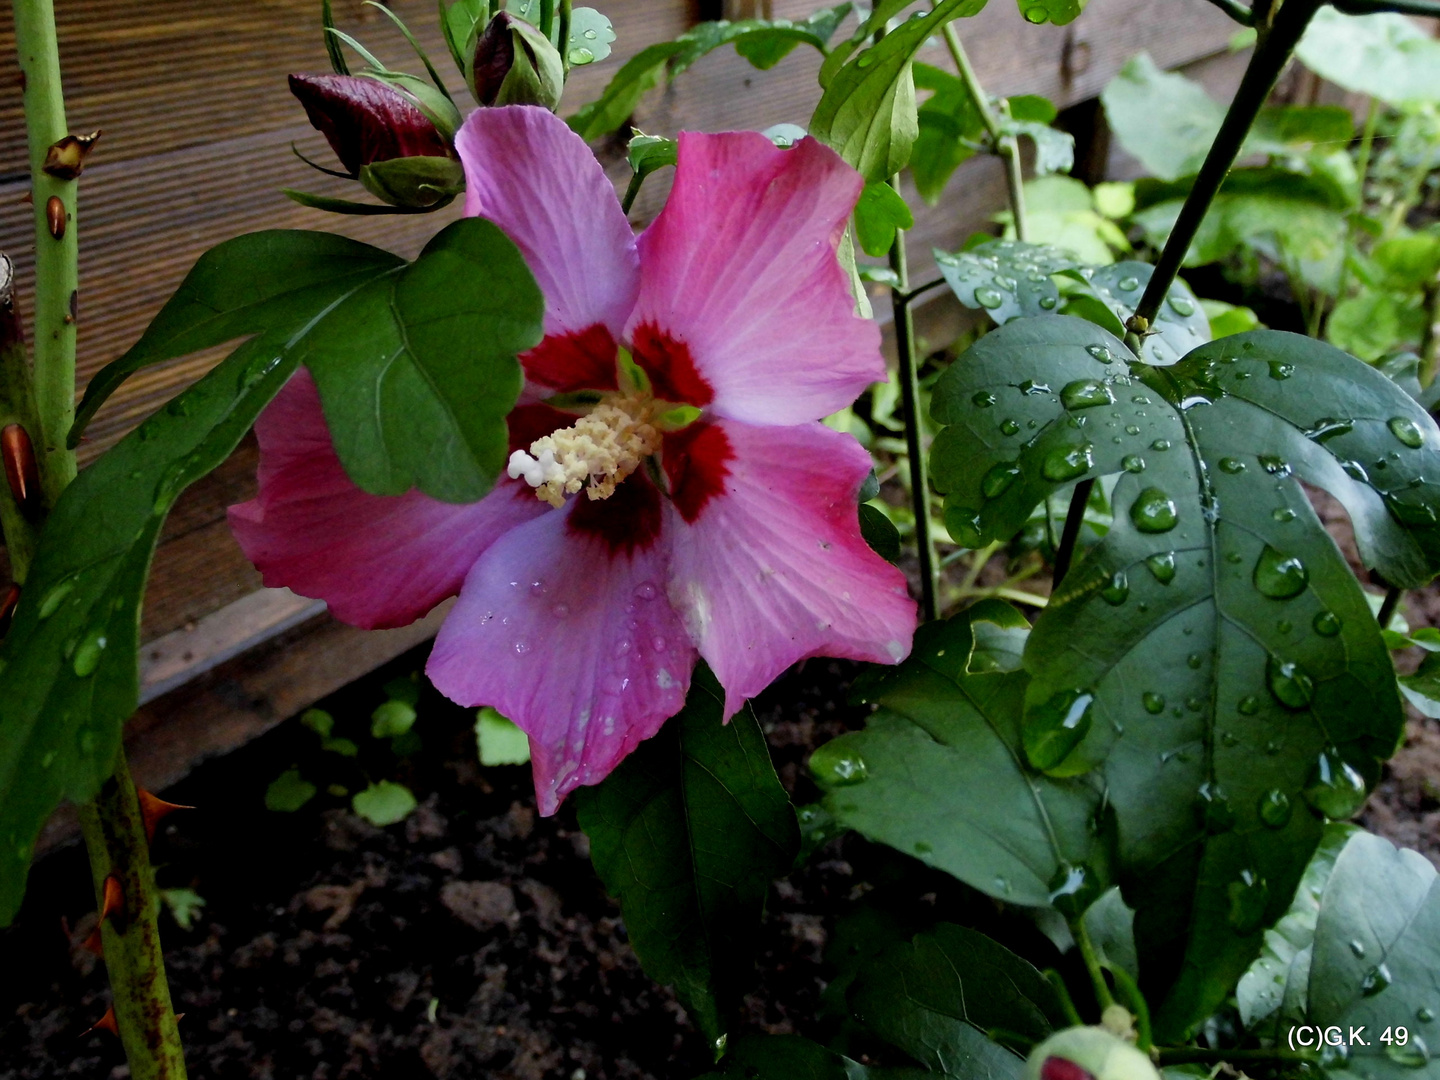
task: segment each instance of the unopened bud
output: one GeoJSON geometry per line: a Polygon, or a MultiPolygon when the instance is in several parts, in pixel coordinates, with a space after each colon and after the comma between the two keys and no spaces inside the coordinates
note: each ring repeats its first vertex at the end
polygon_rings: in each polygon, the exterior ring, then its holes
{"type": "Polygon", "coordinates": [[[558,50],[540,30],[531,24],[502,11],[493,18],[476,41],[467,72],[469,84],[476,101],[483,106],[537,105],[553,111],[558,108],[564,86],[564,66],[558,50]]]}
{"type": "Polygon", "coordinates": [[[1075,1027],[1056,1032],[1033,1049],[1028,1059],[1026,1073],[1027,1080],[1159,1080],[1159,1075],[1149,1057],[1130,1042],[1101,1027],[1075,1027]]]}

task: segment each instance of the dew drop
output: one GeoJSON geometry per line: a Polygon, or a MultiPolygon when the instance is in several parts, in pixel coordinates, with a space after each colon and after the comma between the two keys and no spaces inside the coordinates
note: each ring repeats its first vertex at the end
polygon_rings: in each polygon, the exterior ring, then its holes
{"type": "Polygon", "coordinates": [[[1404,1067],[1417,1069],[1426,1067],[1430,1061],[1428,1046],[1420,1036],[1411,1034],[1405,1044],[1392,1043],[1386,1046],[1386,1057],[1404,1067]]]}
{"type": "Polygon", "coordinates": [[[1124,570],[1119,570],[1112,575],[1107,585],[1100,590],[1100,595],[1104,601],[1112,606],[1118,606],[1124,603],[1128,597],[1129,591],[1128,577],[1124,570]]]}
{"type": "Polygon", "coordinates": [[[1276,829],[1283,828],[1290,820],[1292,813],[1292,806],[1289,797],[1278,789],[1272,789],[1260,797],[1257,809],[1258,815],[1263,823],[1268,827],[1276,829]]]}
{"type": "Polygon", "coordinates": [[[1007,419],[1001,423],[1000,428],[1001,433],[1008,436],[1012,436],[1019,433],[1020,427],[1019,423],[1013,419],[1007,419]]]}
{"type": "Polygon", "coordinates": [[[87,632],[76,647],[72,660],[72,667],[76,676],[82,678],[87,677],[96,671],[108,642],[104,629],[97,627],[87,632]]]}
{"type": "Polygon", "coordinates": [[[1287,523],[1294,520],[1296,516],[1296,512],[1288,507],[1280,507],[1273,510],[1271,515],[1273,520],[1280,523],[1287,523]]]}
{"type": "Polygon", "coordinates": [[[1368,474],[1363,465],[1357,461],[1353,460],[1340,461],[1340,466],[1343,472],[1351,479],[1361,483],[1369,483],[1369,479],[1368,474]]]}
{"type": "Polygon", "coordinates": [[[1353,816],[1364,803],[1366,796],[1365,782],[1361,774],[1334,750],[1330,748],[1319,755],[1308,782],[1302,793],[1305,799],[1316,811],[1333,820],[1344,820],[1353,816]]]}
{"type": "Polygon", "coordinates": [[[518,640],[514,642],[513,649],[517,655],[524,655],[529,652],[530,648],[529,644],[523,640],[518,640]]]}
{"type": "Polygon", "coordinates": [[[1067,384],[1061,391],[1061,403],[1068,409],[1076,410],[1114,404],[1115,398],[1108,386],[1096,379],[1081,379],[1067,384]]]}
{"type": "Polygon", "coordinates": [[[1389,987],[1393,980],[1392,976],[1386,964],[1380,963],[1368,971],[1362,979],[1361,988],[1362,995],[1367,997],[1376,995],[1389,987]]]}
{"type": "Polygon", "coordinates": [[[1009,895],[1012,890],[1012,886],[1009,880],[1002,876],[996,876],[993,880],[993,886],[996,891],[1002,895],[1009,895]]]}
{"type": "Polygon", "coordinates": [[[1295,369],[1293,364],[1279,361],[1270,361],[1268,365],[1270,377],[1275,380],[1280,381],[1287,379],[1293,375],[1295,369]]]}
{"type": "Polygon", "coordinates": [[[1237,458],[1229,457],[1225,457],[1220,460],[1219,465],[1221,471],[1232,475],[1241,473],[1245,471],[1246,467],[1245,463],[1237,458]]]}
{"type": "Polygon", "coordinates": [[[1139,531],[1147,533],[1160,533],[1167,532],[1174,528],[1178,521],[1178,513],[1175,505],[1166,492],[1153,486],[1141,492],[1132,504],[1129,511],[1132,522],[1139,531]]]}
{"type": "Polygon", "coordinates": [[[1034,6],[1025,10],[1024,17],[1028,23],[1037,25],[1044,24],[1048,19],[1048,13],[1042,6],[1034,6]]]}
{"type": "Polygon", "coordinates": [[[1290,471],[1290,466],[1284,459],[1271,454],[1258,455],[1257,459],[1266,472],[1272,475],[1287,476],[1290,471]]]}
{"type": "Polygon", "coordinates": [[[978,408],[987,408],[993,406],[997,401],[996,397],[992,392],[982,390],[977,392],[971,397],[972,404],[978,408]]]}
{"type": "Polygon", "coordinates": [[[815,780],[823,786],[834,787],[855,785],[866,779],[868,771],[865,761],[856,751],[845,745],[846,740],[839,738],[824,744],[813,752],[809,761],[809,768],[815,780]]]}
{"type": "Polygon", "coordinates": [[[1076,446],[1059,447],[1051,451],[1044,460],[1042,467],[1042,474],[1046,479],[1057,482],[1063,482],[1075,479],[1087,473],[1093,466],[1092,445],[1087,443],[1076,446]]]}
{"type": "Polygon", "coordinates": [[[990,468],[984,475],[981,481],[982,494],[988,499],[996,498],[1011,487],[1021,474],[1021,470],[1016,462],[1000,462],[990,468]]]}
{"type": "Polygon", "coordinates": [[[1151,449],[1162,452],[1171,448],[1171,444],[1169,440],[1163,439],[1156,439],[1151,444],[1151,449]]]}
{"type": "Polygon", "coordinates": [[[668,647],[668,643],[665,637],[658,635],[651,640],[651,648],[654,653],[661,653],[667,651],[668,647]]]}
{"type": "Polygon", "coordinates": [[[1349,949],[1356,958],[1363,958],[1366,954],[1366,949],[1363,943],[1356,939],[1352,939],[1348,944],[1349,949]]]}
{"type": "Polygon", "coordinates": [[[1043,771],[1053,768],[1061,763],[1088,733],[1092,723],[1093,692],[1082,689],[1072,689],[1059,692],[1029,712],[1025,719],[1024,736],[1025,753],[1032,766],[1043,771]]]}
{"type": "Polygon", "coordinates": [[[1153,554],[1145,559],[1145,564],[1156,580],[1162,584],[1168,584],[1173,581],[1176,575],[1176,560],[1173,552],[1166,552],[1153,554]]]}
{"type": "Polygon", "coordinates": [[[1201,668],[1203,661],[1199,653],[1192,653],[1187,656],[1187,666],[1193,670],[1198,670],[1201,668]]]}
{"type": "Polygon", "coordinates": [[[1113,354],[1106,346],[1095,344],[1086,347],[1086,351],[1095,359],[1103,364],[1110,364],[1113,360],[1113,354]]]}
{"type": "Polygon", "coordinates": [[[639,599],[646,601],[654,600],[659,593],[655,584],[651,582],[645,582],[638,585],[634,590],[634,595],[639,599]]]}
{"type": "Polygon", "coordinates": [[[1179,315],[1183,317],[1188,317],[1194,314],[1195,307],[1192,301],[1182,295],[1171,295],[1167,301],[1169,306],[1179,315]]]}
{"type": "Polygon", "coordinates": [[[1139,279],[1133,276],[1128,276],[1117,281],[1117,287],[1122,291],[1133,291],[1139,287],[1139,279]]]}
{"type": "Polygon", "coordinates": [[[1142,704],[1148,714],[1159,715],[1165,711],[1166,700],[1162,694],[1147,691],[1142,694],[1142,704]]]}
{"type": "Polygon", "coordinates": [[[1257,591],[1268,598],[1281,600],[1293,598],[1305,590],[1308,582],[1308,572],[1302,560],[1295,556],[1285,554],[1266,544],[1255,564],[1252,579],[1257,591]]]}
{"type": "Polygon", "coordinates": [[[1057,305],[1057,297],[1047,295],[1040,298],[1038,302],[1039,306],[1045,310],[1053,310],[1057,305]]]}
{"type": "Polygon", "coordinates": [[[1249,869],[1240,871],[1239,880],[1230,883],[1227,887],[1229,902],[1227,921],[1238,934],[1250,934],[1263,925],[1268,897],[1268,887],[1265,879],[1249,869]]]}
{"type": "Polygon", "coordinates": [[[1409,448],[1416,449],[1423,445],[1423,435],[1419,427],[1410,419],[1403,417],[1394,417],[1388,421],[1387,426],[1396,439],[1409,448]]]}
{"type": "Polygon", "coordinates": [[[45,594],[38,609],[38,616],[42,621],[51,617],[74,588],[75,582],[73,578],[56,585],[45,594]]]}
{"type": "Polygon", "coordinates": [[[1386,493],[1384,496],[1387,509],[1396,520],[1407,527],[1429,528],[1437,523],[1436,510],[1426,501],[1413,501],[1402,498],[1392,493],[1386,493]]]}
{"type": "Polygon", "coordinates": [[[1003,294],[994,288],[986,287],[975,289],[974,297],[977,303],[988,310],[999,308],[1004,301],[1003,294]]]}
{"type": "Polygon", "coordinates": [[[1018,388],[1022,395],[1029,396],[1033,396],[1042,395],[1050,393],[1050,385],[1033,380],[1028,379],[1018,384],[1018,388]]]}
{"type": "Polygon", "coordinates": [[[1138,425],[1126,425],[1125,430],[1128,435],[1135,436],[1140,435],[1140,429],[1138,425]]]}
{"type": "Polygon", "coordinates": [[[1101,893],[1101,884],[1094,872],[1084,865],[1061,862],[1049,883],[1049,900],[1063,915],[1080,916],[1101,893]]]}
{"type": "Polygon", "coordinates": [[[1312,627],[1317,634],[1326,637],[1332,637],[1338,635],[1342,628],[1342,620],[1331,611],[1322,611],[1315,616],[1312,622],[1312,627]]]}
{"type": "Polygon", "coordinates": [[[1234,825],[1235,813],[1224,790],[1217,784],[1212,781],[1207,781],[1197,791],[1196,809],[1198,820],[1206,832],[1212,835],[1227,831],[1234,825]]]}
{"type": "MultiPolygon", "coordinates": [[[[583,66],[590,63],[594,60],[594,53],[590,48],[583,46],[578,46],[569,50],[569,55],[570,63],[574,66],[583,66]]],[[[593,31],[585,32],[593,37],[593,31]]]]}
{"type": "Polygon", "coordinates": [[[1421,1006],[1415,1013],[1417,1020],[1423,1023],[1431,1023],[1435,1018],[1435,1014],[1434,1010],[1426,1006],[1421,1006]]]}
{"type": "Polygon", "coordinates": [[[947,507],[944,515],[945,527],[957,544],[964,548],[977,549],[983,546],[985,542],[980,527],[979,514],[974,510],[967,507],[947,507]]]}
{"type": "Polygon", "coordinates": [[[622,638],[617,641],[614,651],[614,654],[617,658],[626,656],[632,651],[634,646],[632,641],[628,638],[622,638]]]}
{"type": "Polygon", "coordinates": [[[1267,658],[1266,675],[1269,690],[1282,705],[1293,710],[1301,710],[1309,705],[1313,695],[1313,680],[1296,662],[1282,660],[1272,654],[1267,658]]]}

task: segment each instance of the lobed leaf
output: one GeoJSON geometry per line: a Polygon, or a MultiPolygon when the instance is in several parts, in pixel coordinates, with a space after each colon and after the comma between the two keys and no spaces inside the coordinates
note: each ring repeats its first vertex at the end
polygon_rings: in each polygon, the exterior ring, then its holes
{"type": "Polygon", "coordinates": [[[652,978],[670,985],[713,1043],[724,1035],[723,1007],[730,996],[771,881],[790,869],[799,846],[799,829],[789,799],[775,772],[760,728],[748,707],[723,724],[723,693],[713,674],[702,663],[695,671],[685,709],[669,721],[658,735],[640,745],[601,785],[576,792],[579,823],[591,841],[592,860],[608,891],[619,900],[635,952],[652,978]]]}

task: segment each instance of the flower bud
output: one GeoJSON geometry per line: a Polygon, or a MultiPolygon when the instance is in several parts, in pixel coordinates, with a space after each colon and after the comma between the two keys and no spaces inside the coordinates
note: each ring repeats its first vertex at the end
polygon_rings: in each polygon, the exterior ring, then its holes
{"type": "Polygon", "coordinates": [[[1148,1056],[1130,1042],[1101,1027],[1076,1027],[1058,1031],[1034,1048],[1027,1061],[1026,1080],[1151,1080],[1160,1080],[1158,1072],[1148,1056]]]}
{"type": "MultiPolygon", "coordinates": [[[[450,137],[459,124],[458,112],[448,105],[455,118],[447,133],[436,117],[423,110],[413,95],[373,77],[330,75],[290,75],[291,92],[301,101],[313,126],[323,133],[348,173],[357,177],[362,166],[398,158],[421,157],[454,157],[450,137]]],[[[450,119],[442,113],[439,121],[450,119]]]]}
{"type": "Polygon", "coordinates": [[[476,40],[467,72],[467,80],[477,102],[483,106],[537,105],[553,111],[558,108],[564,85],[564,66],[558,50],[540,30],[531,24],[502,11],[493,18],[476,40]]]}

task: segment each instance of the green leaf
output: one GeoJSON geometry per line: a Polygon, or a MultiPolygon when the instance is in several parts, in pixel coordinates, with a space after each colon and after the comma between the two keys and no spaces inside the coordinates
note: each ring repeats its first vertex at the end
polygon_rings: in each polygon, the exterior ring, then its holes
{"type": "Polygon", "coordinates": [[[1435,1043],[1434,1019],[1437,1006],[1436,972],[1440,970],[1440,878],[1431,863],[1414,850],[1398,849],[1380,837],[1357,831],[1338,855],[1320,897],[1301,1016],[1302,1023],[1365,1029],[1364,1039],[1351,1042],[1348,1057],[1327,1067],[1328,1074],[1347,1079],[1369,1076],[1382,1080],[1435,1076],[1437,1062],[1427,1044],[1435,1043]]]}
{"type": "Polygon", "coordinates": [[[486,766],[529,764],[531,756],[528,736],[511,721],[492,708],[484,707],[477,711],[475,729],[477,738],[479,761],[486,766]]]}
{"type": "Polygon", "coordinates": [[[716,1071],[707,1073],[698,1080],[922,1080],[933,1075],[922,1070],[867,1067],[802,1037],[791,1035],[748,1036],[738,1041],[729,1051],[716,1071]]]}
{"type": "Polygon", "coordinates": [[[590,840],[594,865],[609,892],[619,900],[634,950],[652,979],[675,986],[677,996],[712,1042],[725,1033],[723,1015],[734,992],[771,880],[789,870],[799,846],[798,826],[789,799],[774,772],[762,732],[748,707],[723,724],[723,690],[704,664],[696,668],[686,707],[655,736],[641,744],[601,785],[576,792],[579,821],[590,840]]]}
{"type": "Polygon", "coordinates": [[[352,797],[352,808],[354,812],[372,824],[381,827],[392,825],[404,820],[417,807],[417,801],[409,788],[397,782],[383,780],[376,783],[372,783],[352,797]]]}
{"type": "Polygon", "coordinates": [[[886,180],[906,167],[919,130],[911,63],[914,55],[930,35],[954,18],[973,15],[983,8],[985,0],[942,0],[934,8],[910,18],[873,45],[852,56],[827,79],[822,69],[823,94],[809,125],[811,134],[837,151],[843,159],[859,170],[868,182],[886,180]]]}
{"type": "Polygon", "coordinates": [[[1170,991],[1156,1015],[1157,1037],[1177,1038],[1218,1004],[1259,948],[1261,927],[1281,913],[1320,834],[1322,816],[1349,817],[1395,745],[1403,720],[1387,655],[1363,592],[1312,511],[1299,481],[1328,489],[1348,508],[1363,557],[1388,579],[1412,587],[1429,580],[1440,562],[1433,476],[1440,475],[1440,434],[1424,411],[1379,372],[1333,348],[1295,335],[1261,330],[1203,345],[1171,368],[1122,367],[1123,345],[1104,331],[1073,319],[1046,317],[1014,322],[980,339],[936,384],[931,408],[942,429],[931,456],[934,482],[946,495],[946,525],[975,544],[1011,536],[1045,497],[1082,478],[1116,474],[1114,526],[1050,599],[1027,643],[1026,748],[1060,776],[1098,769],[1117,817],[1122,876],[1152,1000],[1170,991]]]}
{"type": "Polygon", "coordinates": [[[568,58],[571,65],[581,66],[606,59],[611,54],[611,46],[617,37],[609,18],[593,8],[582,7],[572,9],[568,49],[568,58]]]}
{"type": "Polygon", "coordinates": [[[1364,290],[1337,302],[1326,321],[1325,336],[1333,344],[1367,361],[1373,362],[1400,346],[1418,344],[1424,334],[1425,314],[1418,296],[1400,296],[1387,292],[1364,290]]]}
{"type": "Polygon", "coordinates": [[[643,179],[659,168],[675,166],[678,159],[678,142],[675,140],[638,133],[630,140],[627,151],[627,160],[633,173],[643,179]]]}
{"type": "Polygon", "coordinates": [[[1296,1012],[1303,1016],[1306,991],[1306,979],[1322,892],[1332,873],[1336,859],[1358,827],[1347,823],[1331,823],[1325,827],[1322,838],[1300,880],[1289,909],[1273,928],[1265,931],[1262,953],[1249,967],[1237,986],[1236,997],[1242,1023],[1248,1029],[1273,1018],[1263,1031],[1271,1037],[1284,1034],[1279,1025],[1286,1020],[1300,1022],[1296,1012]],[[1288,1002],[1293,1003],[1283,1016],[1280,1008],[1288,1002]]]}
{"type": "Polygon", "coordinates": [[[866,184],[854,210],[856,235],[862,249],[867,254],[877,258],[886,255],[894,243],[897,230],[911,228],[914,224],[913,216],[903,197],[888,182],[880,181],[866,184]]]}
{"type": "Polygon", "coordinates": [[[1055,246],[1007,240],[991,240],[961,252],[949,253],[936,249],[933,254],[942,275],[958,299],[967,307],[984,309],[997,324],[1001,325],[1017,317],[1054,311],[1059,306],[1059,290],[1051,279],[1052,275],[1078,267],[1079,263],[1071,253],[1055,246]]]}
{"type": "Polygon", "coordinates": [[[34,838],[60,798],[87,802],[111,774],[122,726],[138,705],[138,656],[141,600],[156,540],[174,500],[188,486],[224,461],[295,368],[278,341],[266,335],[246,344],[80,473],[59,499],[45,527],[12,627],[0,648],[0,892],[0,925],[8,924],[19,904],[34,838]]]}
{"type": "Polygon", "coordinates": [[[416,710],[410,703],[398,700],[391,700],[383,703],[373,711],[371,721],[371,735],[376,738],[392,738],[402,735],[411,730],[417,718],[416,710]]]}
{"type": "Polygon", "coordinates": [[[1055,780],[1030,770],[1020,751],[1020,723],[1028,677],[989,654],[981,665],[987,673],[971,674],[974,626],[993,627],[972,609],[945,622],[930,623],[919,630],[911,657],[897,669],[871,669],[854,688],[856,700],[879,706],[862,732],[850,732],[818,748],[809,767],[825,794],[824,805],[837,822],[947,872],[975,888],[1004,901],[1033,906],[1049,906],[1051,894],[1075,867],[1089,866],[1090,885],[1098,886],[1105,864],[1103,846],[1092,831],[1101,802],[1101,790],[1084,780],[1055,780]]]}
{"type": "Polygon", "coordinates": [[[809,44],[824,53],[829,38],[851,8],[849,2],[815,12],[809,19],[798,23],[785,20],[706,21],[674,40],[649,46],[628,60],[608,83],[600,97],[577,110],[566,122],[588,142],[618,129],[630,119],[645,94],[666,78],[673,79],[697,60],[726,44],[735,44],[737,51],[757,67],[769,68],[800,44],[809,44]]]}
{"type": "MultiPolygon", "coordinates": [[[[442,32],[457,68],[463,72],[466,68],[466,59],[473,41],[478,35],[482,24],[488,17],[488,0],[455,0],[447,6],[445,0],[437,0],[440,4],[442,32]]],[[[327,34],[327,48],[331,39],[327,34]]],[[[334,48],[338,53],[338,45],[334,48]]]]}
{"type": "Polygon", "coordinates": [[[184,888],[158,890],[159,898],[168,910],[172,918],[181,929],[187,931],[191,930],[206,904],[205,899],[192,889],[184,888]]]}
{"type": "Polygon", "coordinates": [[[1440,228],[1433,226],[1429,231],[1390,238],[1377,244],[1371,254],[1371,258],[1384,273],[1384,285],[1397,289],[1422,288],[1433,281],[1440,272],[1440,228]]]}
{"type": "Polygon", "coordinates": [[[1411,675],[1398,677],[1398,683],[1404,696],[1422,715],[1434,719],[1440,719],[1440,654],[1428,649],[1416,671],[1411,675]]]}
{"type": "Polygon", "coordinates": [[[1075,20],[1085,8],[1087,0],[1017,0],[1019,10],[1027,23],[1036,24],[1052,23],[1056,25],[1065,25],[1075,20]]]}
{"type": "Polygon", "coordinates": [[[898,564],[901,554],[900,535],[895,525],[883,511],[867,503],[862,503],[858,509],[861,534],[868,546],[880,556],[893,564],[898,564]]]}
{"type": "Polygon", "coordinates": [[[333,730],[334,722],[333,716],[324,710],[313,708],[305,711],[299,719],[302,724],[319,735],[322,739],[330,736],[333,730]]]}
{"type": "Polygon", "coordinates": [[[1200,304],[1209,323],[1209,338],[1220,338],[1259,329],[1261,325],[1254,311],[1248,307],[1233,305],[1219,300],[1201,299],[1200,304]]]}
{"type": "Polygon", "coordinates": [[[860,971],[848,997],[855,1016],[870,1030],[931,1069],[949,1077],[1021,1077],[1024,1073],[1024,1059],[993,1041],[991,1035],[998,1030],[1027,1042],[1039,1042],[1067,1022],[1054,988],[1032,965],[981,933],[962,926],[945,924],[890,948],[860,971]]]}
{"type": "Polygon", "coordinates": [[[1000,129],[1003,136],[1029,137],[1035,146],[1034,169],[1036,176],[1045,176],[1056,173],[1068,173],[1074,165],[1074,139],[1073,135],[1050,126],[1048,122],[1014,119],[1001,120],[1000,129]]]}
{"type": "Polygon", "coordinates": [[[1328,6],[1317,11],[1296,49],[1296,56],[1315,73],[1346,90],[1375,97],[1393,106],[1409,102],[1440,102],[1440,45],[1411,19],[1395,12],[1350,17],[1328,6]]]}
{"type": "Polygon", "coordinates": [[[264,801],[267,809],[277,812],[291,813],[297,811],[310,801],[317,792],[316,786],[311,782],[304,780],[299,770],[293,768],[283,773],[267,786],[264,801]]]}
{"type": "Polygon", "coordinates": [[[985,133],[983,121],[961,78],[932,66],[918,62],[913,65],[913,77],[916,90],[932,92],[918,108],[918,134],[912,150],[909,166],[918,192],[927,203],[934,205],[957,167],[976,153],[976,149],[985,133]]]}
{"type": "MultiPolygon", "coordinates": [[[[1146,363],[1161,366],[1172,364],[1193,349],[1210,340],[1210,326],[1202,305],[1183,281],[1177,278],[1171,286],[1165,303],[1161,306],[1150,332],[1142,344],[1141,357],[1146,363]]],[[[1084,273],[1091,292],[1113,312],[1122,326],[1133,315],[1153,272],[1151,265],[1135,261],[1123,261],[1084,273]]]]}
{"type": "MultiPolygon", "coordinates": [[[[1093,193],[1080,181],[1065,176],[1051,175],[1031,179],[1024,186],[1030,242],[1058,246],[1071,252],[1082,264],[1100,266],[1114,261],[1112,250],[1127,251],[1129,245],[1124,233],[1113,221],[1096,211],[1093,193]]],[[[1009,211],[997,215],[997,220],[1009,220],[1009,211]]]]}

